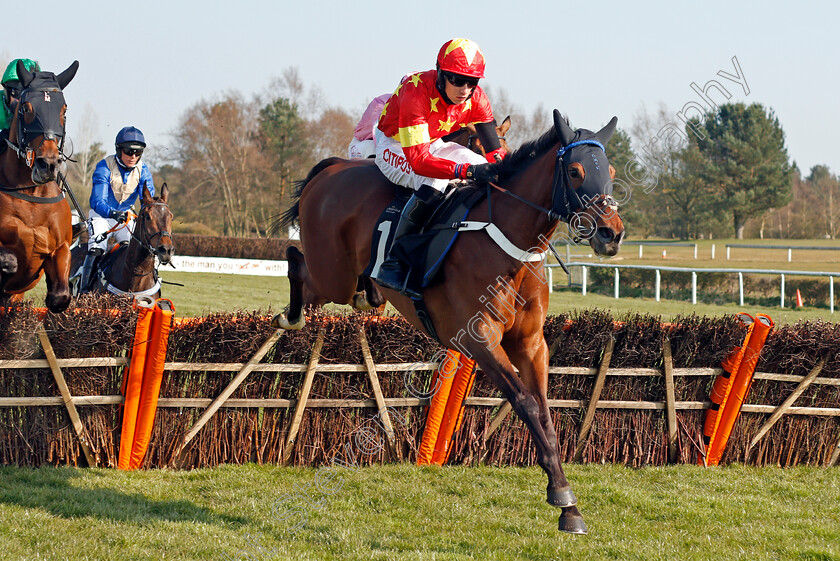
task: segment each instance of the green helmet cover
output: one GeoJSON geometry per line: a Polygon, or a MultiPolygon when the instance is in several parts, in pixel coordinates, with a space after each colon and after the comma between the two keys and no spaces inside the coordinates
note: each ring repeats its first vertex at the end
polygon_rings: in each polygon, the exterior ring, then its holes
{"type": "Polygon", "coordinates": [[[0,83],[5,84],[11,81],[18,81],[19,79],[17,72],[17,61],[19,60],[23,62],[25,68],[30,71],[40,71],[40,68],[37,62],[31,59],[21,58],[23,59],[14,59],[8,64],[0,82],[0,83]]]}

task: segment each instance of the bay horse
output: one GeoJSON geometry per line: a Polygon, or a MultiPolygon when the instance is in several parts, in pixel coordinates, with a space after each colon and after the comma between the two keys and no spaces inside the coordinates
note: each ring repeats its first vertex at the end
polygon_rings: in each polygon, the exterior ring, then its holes
{"type": "MultiPolygon", "coordinates": [[[[518,251],[507,252],[483,230],[460,233],[443,266],[443,281],[427,287],[422,295],[440,342],[472,358],[507,399],[528,428],[537,449],[537,460],[548,476],[547,503],[562,509],[558,525],[561,532],[586,533],[586,526],[560,462],[556,434],[547,402],[548,349],[543,332],[549,293],[543,270],[545,252],[560,222],[568,223],[576,238],[586,238],[596,254],[610,256],[617,254],[625,232],[612,191],[613,170],[603,148],[615,130],[617,117],[596,133],[581,128],[574,132],[556,109],[553,127],[541,137],[522,146],[498,165],[499,194],[486,198],[469,212],[468,222],[492,223],[518,251]]],[[[293,248],[288,249],[291,301],[284,314],[274,317],[274,326],[288,328],[301,327],[305,321],[302,311],[304,306],[319,306],[327,302],[354,304],[357,277],[365,270],[371,255],[371,240],[377,218],[394,197],[394,187],[372,162],[331,159],[318,163],[298,187],[298,202],[283,215],[284,224],[299,220],[303,253],[293,248]]],[[[383,293],[414,327],[425,331],[411,299],[380,286],[383,293]]]]}
{"type": "Polygon", "coordinates": [[[56,180],[66,157],[63,153],[65,130],[66,105],[62,91],[74,77],[79,65],[77,60],[57,76],[51,72],[29,72],[20,60],[16,68],[22,88],[19,100],[14,106],[7,147],[0,159],[0,303],[21,301],[24,293],[34,287],[45,273],[47,285],[46,306],[51,312],[62,312],[70,303],[69,277],[72,222],[70,206],[56,180]]]}
{"type": "MultiPolygon", "coordinates": [[[[100,257],[98,263],[108,262],[104,275],[92,273],[91,292],[109,293],[123,295],[160,297],[161,283],[157,276],[156,258],[164,265],[170,263],[174,250],[171,231],[173,215],[168,206],[169,189],[165,182],[161,187],[159,196],[153,198],[148,188],[144,184],[140,200],[141,206],[135,221],[134,230],[127,245],[115,246],[111,252],[100,257]]],[[[80,271],[87,249],[80,244],[72,250],[71,271],[80,271]]],[[[74,284],[80,282],[80,274],[74,274],[74,284]]]]}

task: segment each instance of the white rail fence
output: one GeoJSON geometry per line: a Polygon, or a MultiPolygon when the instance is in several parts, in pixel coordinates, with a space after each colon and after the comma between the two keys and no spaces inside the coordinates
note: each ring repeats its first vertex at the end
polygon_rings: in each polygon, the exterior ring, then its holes
{"type": "MultiPolygon", "coordinates": [[[[785,284],[787,276],[820,277],[829,277],[829,305],[831,313],[834,313],[834,278],[840,276],[840,272],[804,271],[796,271],[769,269],[698,268],[637,265],[622,265],[599,263],[566,263],[566,267],[581,267],[581,280],[580,284],[583,296],[587,294],[588,274],[588,268],[603,268],[614,269],[614,295],[616,299],[620,298],[620,269],[655,270],[655,280],[654,289],[656,302],[660,301],[661,272],[674,272],[691,273],[691,304],[697,304],[697,274],[702,273],[719,273],[734,274],[738,275],[739,294],[738,301],[740,306],[744,306],[744,274],[780,275],[780,307],[785,308],[785,284]]],[[[553,286],[553,269],[561,266],[558,264],[546,264],[546,274],[549,286],[553,286]]],[[[568,284],[572,287],[572,280],[570,275],[568,284]]]]}
{"type": "Polygon", "coordinates": [[[730,248],[767,249],[787,249],[787,261],[792,262],[793,249],[800,250],[809,250],[832,251],[840,250],[840,246],[831,247],[829,246],[808,246],[786,245],[763,245],[741,244],[726,244],[726,259],[730,260],[730,248]]]}

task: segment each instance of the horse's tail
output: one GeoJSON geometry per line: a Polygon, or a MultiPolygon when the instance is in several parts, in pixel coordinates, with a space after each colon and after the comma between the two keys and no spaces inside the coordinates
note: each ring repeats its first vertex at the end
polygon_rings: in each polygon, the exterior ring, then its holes
{"type": "Polygon", "coordinates": [[[337,157],[331,157],[321,161],[314,166],[303,180],[295,181],[293,195],[294,199],[294,203],[290,208],[283,212],[271,227],[270,232],[275,232],[285,231],[291,226],[296,225],[299,221],[299,199],[305,188],[314,177],[326,168],[345,160],[337,157]]]}

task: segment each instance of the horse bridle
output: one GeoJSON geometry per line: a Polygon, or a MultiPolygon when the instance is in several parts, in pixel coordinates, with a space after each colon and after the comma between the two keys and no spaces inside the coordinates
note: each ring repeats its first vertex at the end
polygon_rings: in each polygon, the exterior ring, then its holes
{"type": "MultiPolygon", "coordinates": [[[[31,168],[34,162],[34,150],[27,145],[26,136],[33,136],[43,135],[42,143],[47,140],[59,140],[59,154],[64,161],[68,157],[64,154],[65,128],[63,124],[59,125],[60,129],[58,132],[50,128],[30,128],[24,124],[24,100],[34,92],[44,94],[44,99],[48,101],[52,98],[50,94],[56,94],[64,96],[60,87],[50,87],[24,88],[21,92],[16,105],[18,131],[17,138],[17,144],[12,143],[10,139],[6,139],[7,144],[14,150],[19,157],[25,161],[27,167],[31,168]]],[[[66,104],[62,103],[62,107],[66,104]]]]}
{"type": "Polygon", "coordinates": [[[153,201],[153,203],[141,205],[141,210],[137,218],[137,221],[143,220],[145,240],[140,239],[132,230],[131,237],[134,238],[149,254],[157,255],[157,251],[153,246],[152,241],[155,237],[160,236],[162,241],[162,237],[168,237],[172,240],[171,232],[163,230],[152,233],[145,232],[145,221],[148,215],[144,211],[152,206],[168,206],[167,204],[161,201],[153,201]]]}
{"type": "Polygon", "coordinates": [[[583,145],[593,145],[605,152],[603,144],[594,139],[584,139],[569,144],[557,150],[552,186],[552,208],[548,209],[489,181],[490,186],[545,214],[553,221],[560,220],[567,222],[576,214],[586,210],[596,204],[617,207],[618,203],[611,194],[601,193],[591,198],[585,195],[586,201],[581,200],[580,196],[571,186],[571,180],[568,169],[568,165],[564,157],[565,153],[575,147],[583,145]],[[559,212],[557,207],[562,204],[563,213],[559,212]],[[572,199],[576,205],[572,208],[572,199]]]}

